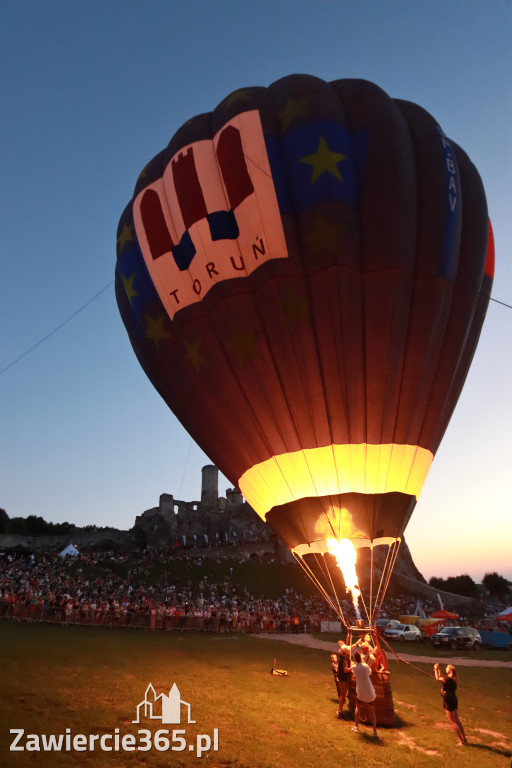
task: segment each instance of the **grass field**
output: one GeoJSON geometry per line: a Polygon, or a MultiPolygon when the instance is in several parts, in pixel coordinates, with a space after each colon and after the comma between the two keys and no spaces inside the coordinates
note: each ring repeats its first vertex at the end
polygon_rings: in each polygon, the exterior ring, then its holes
{"type": "MultiPolygon", "coordinates": [[[[327,652],[249,636],[151,632],[68,626],[35,625],[1,622],[0,627],[2,674],[0,713],[2,723],[1,766],[29,766],[190,766],[200,764],[238,768],[313,768],[338,765],[348,768],[359,765],[400,768],[448,765],[452,768],[509,766],[512,745],[510,669],[471,667],[460,667],[459,709],[471,747],[458,748],[442,709],[439,684],[417,670],[397,662],[391,665],[397,726],[380,730],[380,740],[375,742],[365,727],[359,735],[351,732],[352,720],[336,720],[336,699],[327,652]],[[9,751],[10,728],[24,729],[26,734],[97,734],[136,734],[138,729],[178,728],[185,731],[185,751],[102,751],[97,740],[95,751],[9,751]],[[167,693],[175,681],[185,702],[190,702],[192,723],[182,721],[180,725],[163,725],[159,720],[131,723],[150,681],[158,693],[167,693]],[[274,656],[290,675],[278,678],[269,674],[274,656]],[[218,728],[218,750],[206,750],[208,738],[213,737],[218,728]],[[197,758],[197,744],[204,753],[197,758]]],[[[402,652],[421,654],[427,649],[408,642],[402,652]]],[[[431,663],[417,666],[431,672],[431,663]]]]}

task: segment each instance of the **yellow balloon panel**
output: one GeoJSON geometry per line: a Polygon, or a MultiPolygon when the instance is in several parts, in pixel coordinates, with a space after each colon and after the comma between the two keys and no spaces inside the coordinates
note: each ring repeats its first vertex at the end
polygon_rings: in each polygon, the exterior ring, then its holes
{"type": "Polygon", "coordinates": [[[379,445],[369,444],[348,444],[306,449],[273,457],[250,468],[239,480],[239,487],[244,497],[263,519],[271,508],[304,498],[330,496],[347,493],[376,494],[399,492],[418,498],[433,459],[432,452],[418,446],[390,444],[379,445]]]}

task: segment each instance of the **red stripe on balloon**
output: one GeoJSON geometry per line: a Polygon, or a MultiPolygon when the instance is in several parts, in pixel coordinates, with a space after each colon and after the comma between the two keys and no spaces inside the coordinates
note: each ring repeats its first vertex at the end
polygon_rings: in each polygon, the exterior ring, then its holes
{"type": "Polygon", "coordinates": [[[495,258],[495,251],[493,231],[491,222],[489,219],[489,232],[488,239],[487,254],[485,268],[485,274],[489,275],[492,278],[494,278],[495,258]]]}
{"type": "Polygon", "coordinates": [[[140,205],[140,211],[143,224],[152,258],[155,260],[166,253],[170,252],[174,246],[172,239],[168,230],[158,194],[155,190],[148,189],[143,194],[140,205]]]}

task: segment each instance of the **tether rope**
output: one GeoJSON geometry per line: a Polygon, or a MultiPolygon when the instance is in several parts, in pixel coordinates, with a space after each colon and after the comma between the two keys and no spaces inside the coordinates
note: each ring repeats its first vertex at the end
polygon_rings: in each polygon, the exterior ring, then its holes
{"type": "Polygon", "coordinates": [[[400,661],[405,664],[421,672],[425,675],[434,679],[435,679],[435,675],[424,670],[408,661],[407,661],[397,654],[395,650],[389,645],[383,636],[378,639],[385,644],[390,652],[396,656],[397,661],[400,661]]]}

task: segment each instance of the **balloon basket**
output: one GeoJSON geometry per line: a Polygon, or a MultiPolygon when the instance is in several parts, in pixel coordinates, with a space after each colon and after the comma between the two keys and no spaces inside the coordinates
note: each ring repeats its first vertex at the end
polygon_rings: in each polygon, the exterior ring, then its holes
{"type": "MultiPolygon", "coordinates": [[[[351,645],[358,640],[364,639],[367,634],[371,635],[372,641],[382,654],[381,659],[385,668],[382,672],[373,671],[370,679],[375,690],[376,696],[374,707],[378,726],[391,726],[395,724],[396,720],[394,708],[390,673],[387,667],[387,660],[386,655],[381,648],[375,626],[364,626],[364,620],[356,620],[356,625],[348,628],[347,644],[351,645]]],[[[351,714],[355,715],[356,695],[355,677],[351,676],[349,681],[348,692],[348,704],[351,714]]],[[[369,723],[368,714],[365,707],[361,709],[360,717],[361,723],[369,723]]]]}
{"type": "MultiPolygon", "coordinates": [[[[376,695],[374,706],[377,724],[379,726],[390,726],[394,725],[396,720],[393,701],[390,674],[387,670],[386,672],[372,673],[371,679],[376,695]]],[[[349,681],[348,694],[348,706],[352,715],[355,715],[356,697],[356,693],[355,680],[352,676],[349,681]]],[[[365,707],[360,712],[360,719],[362,723],[370,723],[369,718],[365,707]]]]}

